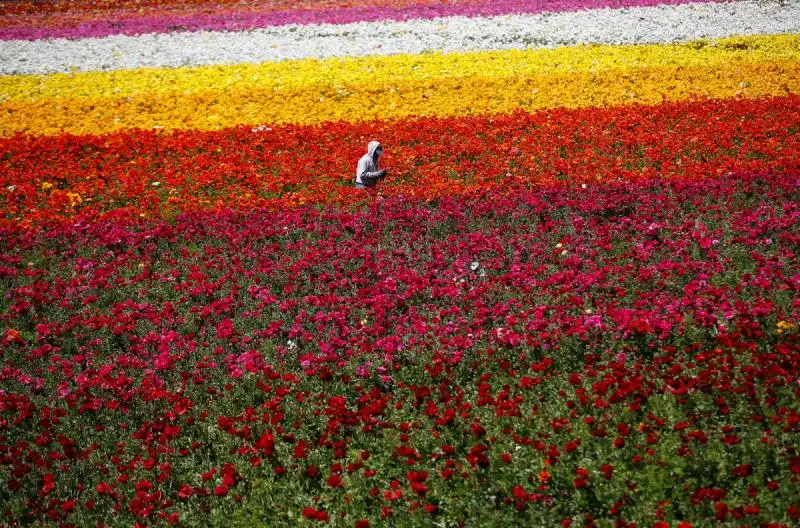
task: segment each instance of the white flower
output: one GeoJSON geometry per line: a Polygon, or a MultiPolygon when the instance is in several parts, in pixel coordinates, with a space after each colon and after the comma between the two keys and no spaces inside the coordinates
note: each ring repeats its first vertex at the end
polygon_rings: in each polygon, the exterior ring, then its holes
{"type": "Polygon", "coordinates": [[[156,182],[152,182],[151,186],[156,187],[160,186],[162,184],[158,181],[154,181],[156,182]]]}
{"type": "Polygon", "coordinates": [[[479,262],[475,261],[473,261],[469,266],[471,271],[473,271],[477,270],[480,266],[479,262]]]}
{"type": "Polygon", "coordinates": [[[16,186],[14,185],[10,185],[5,188],[10,192],[14,192],[16,190],[16,186]]]}
{"type": "Polygon", "coordinates": [[[654,44],[739,35],[793,33],[800,31],[800,1],[788,0],[778,8],[771,2],[749,0],[724,3],[695,3],[614,9],[610,8],[492,17],[449,17],[403,21],[383,21],[334,24],[283,25],[242,31],[215,31],[159,33],[134,36],[116,35],[100,38],[74,39],[12,40],[0,42],[0,75],[69,72],[72,68],[81,71],[271,62],[309,58],[406,54],[415,54],[427,51],[448,52],[482,51],[591,44],[654,44]]]}

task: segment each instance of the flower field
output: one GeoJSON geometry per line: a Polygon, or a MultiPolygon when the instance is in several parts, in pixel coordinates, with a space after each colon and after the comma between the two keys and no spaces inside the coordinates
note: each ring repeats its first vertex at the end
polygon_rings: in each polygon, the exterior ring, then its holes
{"type": "Polygon", "coordinates": [[[324,0],[21,1],[0,5],[0,526],[494,526],[797,527],[800,517],[800,1],[508,0],[324,0]],[[352,188],[355,164],[372,138],[383,142],[388,173],[377,198],[352,188]]]}

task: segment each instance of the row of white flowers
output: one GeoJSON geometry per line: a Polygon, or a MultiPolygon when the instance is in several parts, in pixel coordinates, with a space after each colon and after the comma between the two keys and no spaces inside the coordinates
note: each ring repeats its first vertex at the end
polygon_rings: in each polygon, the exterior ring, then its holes
{"type": "Polygon", "coordinates": [[[791,33],[800,31],[800,0],[789,0],[782,2],[757,0],[726,3],[705,3],[619,9],[601,9],[532,15],[511,15],[487,18],[452,17],[402,22],[366,22],[337,25],[291,25],[236,32],[183,32],[70,40],[8,41],[0,42],[0,74],[38,74],[59,72],[128,69],[147,67],[172,67],[279,61],[291,59],[422,53],[431,51],[452,52],[564,46],[584,44],[631,44],[664,43],[739,35],[791,33]]]}

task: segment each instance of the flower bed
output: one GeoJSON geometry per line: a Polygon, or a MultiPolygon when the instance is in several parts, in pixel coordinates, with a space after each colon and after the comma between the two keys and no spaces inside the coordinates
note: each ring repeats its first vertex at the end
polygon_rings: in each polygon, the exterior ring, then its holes
{"type": "Polygon", "coordinates": [[[631,104],[649,104],[705,98],[762,98],[800,92],[800,76],[797,69],[799,35],[791,35],[738,37],[716,41],[713,46],[703,41],[670,45],[569,47],[472,53],[407,55],[182,68],[0,77],[0,89],[8,95],[0,105],[5,117],[0,122],[0,137],[19,133],[50,135],[61,133],[104,134],[121,129],[138,128],[214,130],[242,124],[314,124],[334,121],[361,122],[381,118],[481,115],[559,107],[577,108],[631,104]]]}
{"type": "Polygon", "coordinates": [[[479,118],[414,119],[367,124],[339,124],[321,127],[243,127],[215,132],[122,132],[107,136],[14,137],[0,140],[0,150],[6,153],[0,164],[0,199],[7,221],[35,224],[58,219],[93,218],[121,207],[152,216],[171,215],[179,211],[225,206],[286,208],[304,203],[351,204],[362,199],[351,191],[353,162],[364,150],[364,134],[382,138],[391,148],[385,156],[392,173],[382,188],[384,194],[414,196],[426,199],[482,190],[499,190],[512,183],[538,186],[655,179],[699,180],[733,171],[799,169],[800,135],[800,99],[792,95],[773,99],[664,104],[655,107],[629,106],[611,109],[560,110],[479,118]]]}
{"type": "Polygon", "coordinates": [[[793,528],[800,524],[800,228],[800,0],[719,2],[632,0],[497,1],[365,0],[22,1],[0,3],[0,524],[72,526],[597,526],[793,528]],[[372,138],[382,140],[389,174],[376,196],[353,189],[354,164],[372,138]]]}
{"type": "Polygon", "coordinates": [[[116,37],[73,40],[56,39],[0,42],[0,74],[33,74],[63,72],[274,62],[299,59],[410,54],[437,52],[471,52],[597,44],[663,44],[743,35],[776,34],[800,31],[800,2],[779,10],[763,2],[745,1],[732,4],[696,3],[629,9],[611,9],[495,17],[451,17],[431,19],[416,19],[400,22],[383,20],[367,23],[272,26],[248,31],[182,32],[150,34],[136,38],[116,37]]]}
{"type": "MultiPolygon", "coordinates": [[[[351,2],[331,2],[327,0],[286,2],[172,2],[168,4],[136,2],[134,9],[128,2],[91,3],[89,7],[71,2],[16,2],[0,5],[0,26],[0,40],[17,39],[35,40],[47,38],[94,38],[112,35],[136,35],[177,31],[238,31],[283,25],[334,24],[390,20],[395,21],[429,19],[458,16],[477,17],[576,11],[607,8],[622,8],[689,4],[688,0],[506,0],[490,2],[479,0],[436,1],[432,0],[373,0],[355,5],[351,2]]],[[[693,0],[693,4],[714,0],[693,0]]]]}
{"type": "Polygon", "coordinates": [[[798,521],[800,355],[798,351],[798,173],[745,175],[694,183],[662,183],[523,192],[510,199],[481,196],[440,201],[436,206],[394,199],[360,212],[297,210],[275,213],[186,215],[169,224],[126,219],[42,230],[10,229],[2,233],[3,349],[1,435],[5,520],[94,523],[114,512],[114,524],[163,519],[188,523],[293,523],[327,521],[339,525],[421,524],[461,519],[553,525],[564,520],[633,521],[649,527],[659,520],[695,527],[722,521],[789,526],[798,521]]]}

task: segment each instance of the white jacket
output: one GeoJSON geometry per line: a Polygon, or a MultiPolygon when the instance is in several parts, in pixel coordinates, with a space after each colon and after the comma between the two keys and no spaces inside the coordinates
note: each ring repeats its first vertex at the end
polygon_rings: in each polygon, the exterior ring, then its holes
{"type": "Polygon", "coordinates": [[[377,141],[370,141],[368,145],[367,153],[358,160],[355,183],[369,187],[375,186],[380,176],[379,157],[377,161],[374,156],[375,151],[382,145],[377,141]]]}

